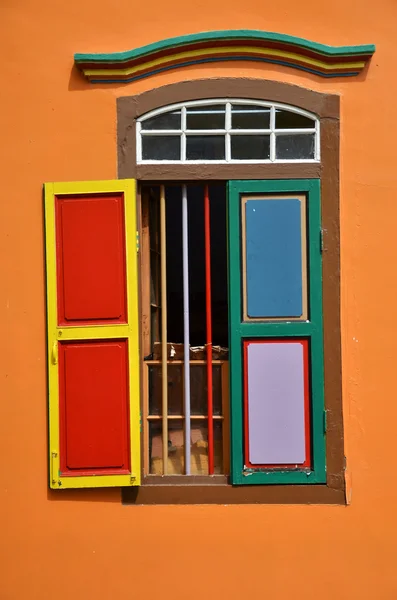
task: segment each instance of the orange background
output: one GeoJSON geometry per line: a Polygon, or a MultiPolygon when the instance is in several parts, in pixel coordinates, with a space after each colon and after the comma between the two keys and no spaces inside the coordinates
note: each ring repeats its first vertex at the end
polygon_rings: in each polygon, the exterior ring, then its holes
{"type": "Polygon", "coordinates": [[[207,0],[139,3],[128,0],[0,0],[1,85],[0,90],[0,161],[1,177],[0,224],[1,330],[0,367],[0,596],[1,600],[65,599],[162,598],[166,600],[239,599],[397,599],[396,538],[397,479],[394,460],[397,414],[396,322],[397,289],[394,268],[397,259],[396,92],[396,1],[362,2],[306,0],[265,3],[261,0],[218,2],[207,0]],[[116,178],[116,98],[178,80],[222,75],[271,78],[341,95],[341,199],[343,391],[350,506],[121,506],[119,490],[50,493],[47,488],[47,421],[42,182],[116,178]],[[240,64],[192,67],[123,86],[89,85],[73,68],[73,52],[110,52],[125,50],[172,36],[208,30],[250,28],[290,34],[333,45],[375,43],[378,47],[367,74],[345,80],[327,80],[282,67],[240,64]]]}

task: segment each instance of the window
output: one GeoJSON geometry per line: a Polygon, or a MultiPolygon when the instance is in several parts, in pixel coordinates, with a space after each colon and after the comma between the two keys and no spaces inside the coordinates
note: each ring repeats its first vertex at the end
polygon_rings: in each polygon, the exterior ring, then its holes
{"type": "Polygon", "coordinates": [[[133,185],[128,182],[47,186],[47,218],[55,227],[48,227],[50,360],[52,421],[51,434],[57,448],[51,452],[53,486],[139,485],[140,457],[143,453],[143,476],[229,476],[232,484],[296,483],[325,482],[320,231],[320,198],[318,180],[277,181],[230,181],[226,184],[143,186],[141,269],[142,291],[142,348],[138,348],[137,279],[136,252],[130,249],[134,202],[133,185]],[[143,448],[136,431],[141,388],[143,392],[143,448]],[[143,358],[143,378],[139,387],[137,355],[143,358]]]}
{"type": "Polygon", "coordinates": [[[150,112],[139,119],[137,123],[137,152],[138,162],[149,163],[163,161],[169,163],[177,162],[216,163],[252,162],[267,163],[297,161],[320,161],[319,120],[308,112],[288,106],[238,99],[229,101],[221,100],[211,100],[175,105],[150,112]]]}
{"type": "Polygon", "coordinates": [[[297,180],[268,182],[232,181],[222,184],[142,186],[143,233],[142,280],[148,289],[143,298],[143,313],[145,346],[143,375],[145,388],[143,418],[144,440],[144,475],[230,475],[233,484],[325,482],[324,410],[323,389],[320,222],[320,189],[317,181],[297,180]],[[232,469],[227,459],[231,443],[232,469]],[[227,376],[229,369],[231,374],[229,391],[227,376]],[[229,258],[229,272],[227,276],[227,254],[229,258]],[[230,417],[235,430],[229,428],[230,417]]]}
{"type": "MultiPolygon", "coordinates": [[[[338,104],[334,98],[279,83],[211,80],[210,95],[199,82],[186,82],[147,92],[140,97],[118,99],[119,181],[46,184],[48,347],[50,422],[50,482],[52,488],[121,486],[124,503],[344,502],[343,451],[340,386],[338,216],[338,104]],[[136,156],[141,121],[164,114],[168,120],[161,130],[187,148],[189,134],[217,137],[220,119],[240,103],[260,108],[262,112],[236,111],[233,127],[245,133],[256,119],[267,120],[265,108],[270,107],[270,148],[276,157],[278,139],[290,134],[300,146],[300,136],[313,135],[316,159],[283,161],[193,161],[156,161],[146,164],[136,156]],[[291,112],[312,119],[315,131],[307,131],[301,122],[295,131],[283,111],[287,104],[291,112]],[[175,107],[191,112],[190,129],[175,129],[175,107]],[[201,101],[217,109],[209,115],[201,109],[201,101]],[[208,117],[215,122],[213,130],[207,130],[208,117]]],[[[222,131],[225,153],[232,152],[234,129],[222,131]]]]}

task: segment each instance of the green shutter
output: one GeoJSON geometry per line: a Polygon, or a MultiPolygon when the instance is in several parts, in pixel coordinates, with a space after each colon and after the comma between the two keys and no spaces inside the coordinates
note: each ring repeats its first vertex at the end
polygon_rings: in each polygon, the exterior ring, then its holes
{"type": "Polygon", "coordinates": [[[228,240],[229,310],[230,379],[231,425],[231,480],[234,485],[251,484],[317,484],[326,482],[324,415],[324,381],[323,348],[321,230],[320,180],[270,180],[266,181],[228,181],[228,240]],[[263,341],[277,340],[289,342],[303,340],[308,349],[309,371],[310,431],[310,466],[247,467],[245,457],[244,374],[244,343],[250,340],[263,341]],[[249,319],[243,301],[246,287],[244,279],[242,203],[245,197],[271,197],[275,199],[295,195],[305,196],[305,213],[307,281],[307,315],[303,311],[301,319],[277,318],[249,319]]]}

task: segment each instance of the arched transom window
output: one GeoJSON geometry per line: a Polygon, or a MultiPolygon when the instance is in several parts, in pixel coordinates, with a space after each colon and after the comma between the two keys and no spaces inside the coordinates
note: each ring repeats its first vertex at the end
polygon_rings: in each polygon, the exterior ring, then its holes
{"type": "Polygon", "coordinates": [[[159,162],[176,163],[186,162],[203,163],[235,163],[248,162],[253,163],[318,162],[320,158],[319,121],[313,114],[291,106],[250,100],[218,100],[195,101],[164,107],[146,114],[139,118],[137,125],[137,163],[155,163],[159,162]]]}

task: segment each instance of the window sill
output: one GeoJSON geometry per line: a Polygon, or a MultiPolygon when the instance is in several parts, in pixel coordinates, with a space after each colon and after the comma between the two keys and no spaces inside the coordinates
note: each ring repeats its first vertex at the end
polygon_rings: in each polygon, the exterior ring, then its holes
{"type": "Polygon", "coordinates": [[[346,505],[344,486],[333,488],[326,485],[255,485],[233,486],[227,483],[227,476],[219,475],[213,476],[191,476],[187,482],[184,477],[184,483],[179,483],[182,476],[149,476],[144,478],[142,487],[122,488],[122,503],[128,505],[154,505],[189,504],[193,505],[210,504],[323,504],[346,505]]]}
{"type": "Polygon", "coordinates": [[[160,475],[148,475],[143,478],[143,486],[166,486],[170,485],[182,487],[195,485],[198,486],[228,485],[229,479],[227,475],[172,475],[168,475],[164,476],[160,475]]]}

